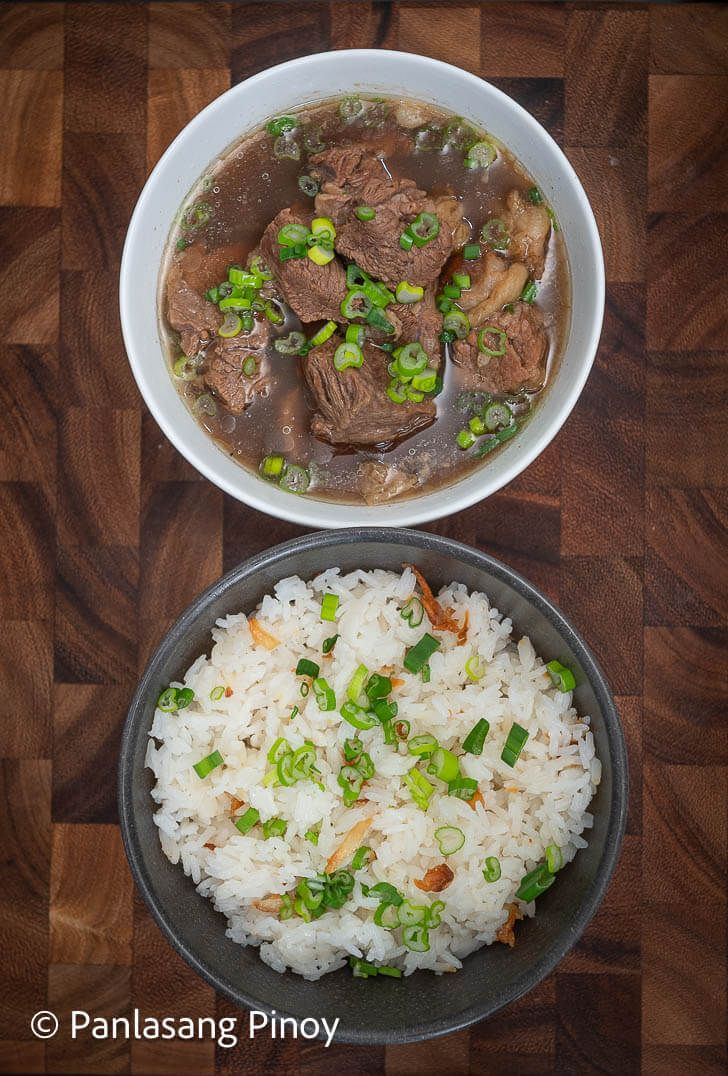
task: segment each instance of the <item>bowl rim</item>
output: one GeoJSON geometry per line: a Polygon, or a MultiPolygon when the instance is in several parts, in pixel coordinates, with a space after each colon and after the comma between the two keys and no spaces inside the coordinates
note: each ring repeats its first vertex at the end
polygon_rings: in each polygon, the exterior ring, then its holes
{"type": "Polygon", "coordinates": [[[623,728],[609,684],[589,647],[565,615],[555,604],[517,571],[488,554],[447,537],[407,528],[366,528],[316,531],[290,540],[248,558],[205,589],[166,632],[148,662],[131,700],[122,733],[117,774],[119,825],[133,880],[159,929],[174,949],[208,984],[239,1007],[283,1015],[282,1010],[225,984],[176,934],[169,924],[144,865],[135,819],[134,788],[139,776],[133,770],[133,750],[140,720],[154,680],[156,666],[165,659],[180,634],[204,611],[210,602],[262,568],[269,570],[285,558],[311,550],[365,542],[383,544],[404,543],[436,555],[445,554],[462,558],[476,568],[487,571],[511,587],[555,626],[577,657],[601,707],[610,748],[613,792],[602,854],[597,871],[577,915],[554,943],[513,985],[513,990],[487,1004],[475,1000],[453,1018],[446,1016],[414,1029],[399,1029],[383,1038],[367,1029],[345,1028],[335,1036],[338,1043],[370,1045],[417,1042],[459,1031],[489,1017],[533,989],[543,980],[575,945],[603,900],[620,856],[626,827],[629,796],[628,756],[623,728]]]}
{"type": "MultiPolygon", "coordinates": [[[[560,387],[559,399],[550,425],[526,448],[514,438],[510,461],[498,477],[487,480],[487,464],[456,481],[419,495],[373,507],[376,512],[386,511],[386,525],[412,527],[447,516],[491,496],[525,470],[555,438],[578,401],[596,356],[604,319],[606,289],[604,255],[594,213],[582,183],[563,150],[542,124],[514,99],[487,80],[454,65],[416,53],[377,49],[345,49],[299,57],[267,68],[229,88],[198,112],[169,144],[147,178],[129,220],[119,271],[119,303],[121,327],[127,358],[140,393],[160,429],[185,460],[213,484],[237,500],[267,514],[303,526],[332,529],[373,525],[372,506],[286,495],[272,496],[280,490],[252,480],[248,489],[222,471],[223,450],[208,462],[187,439],[168,412],[167,386],[158,394],[147,377],[145,366],[135,348],[135,308],[132,264],[136,248],[144,241],[140,224],[162,175],[179,147],[199,132],[224,100],[262,88],[267,80],[289,75],[293,86],[298,72],[314,66],[350,61],[353,69],[366,70],[367,60],[385,55],[389,63],[406,62],[425,66],[461,80],[464,87],[483,88],[506,105],[521,126],[547,142],[559,163],[561,180],[578,203],[586,224],[584,239],[590,258],[596,296],[581,360],[568,383],[560,387]],[[476,474],[481,478],[480,484],[473,480],[466,491],[465,486],[476,474]],[[444,494],[442,503],[429,503],[444,494]],[[333,505],[336,518],[329,518],[333,505]]],[[[176,393],[170,377],[168,391],[176,393]]]]}

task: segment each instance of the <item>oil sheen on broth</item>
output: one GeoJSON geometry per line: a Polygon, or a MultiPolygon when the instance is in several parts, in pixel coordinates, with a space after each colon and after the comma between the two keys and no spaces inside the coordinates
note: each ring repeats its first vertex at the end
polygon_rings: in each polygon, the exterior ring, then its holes
{"type": "MultiPolygon", "coordinates": [[[[458,480],[493,457],[491,453],[525,423],[549,380],[569,330],[569,287],[566,252],[557,224],[534,183],[506,148],[458,118],[416,101],[346,98],[293,114],[272,133],[265,128],[241,140],[209,170],[186,201],[170,239],[160,281],[160,319],[175,383],[201,425],[238,463],[259,474],[262,460],[285,461],[267,465],[268,478],[295,492],[351,503],[376,503],[417,494],[458,480]],[[220,340],[216,330],[225,315],[204,295],[228,278],[229,266],[247,267],[254,256],[274,274],[331,272],[331,266],[309,265],[310,232],[301,265],[260,256],[261,237],[279,212],[288,208],[305,225],[331,203],[340,216],[333,247],[344,266],[387,256],[380,249],[358,259],[340,252],[351,211],[393,222],[399,268],[407,241],[399,242],[425,196],[427,208],[447,194],[458,199],[454,219],[438,219],[440,234],[456,235],[449,245],[440,238],[441,259],[422,269],[430,298],[429,333],[420,333],[429,368],[439,365],[435,389],[422,394],[400,378],[396,350],[418,337],[411,329],[395,338],[358,317],[350,323],[365,327],[367,341],[363,364],[325,377],[361,378],[365,363],[379,363],[384,371],[376,389],[388,414],[380,442],[366,444],[367,432],[336,432],[336,417],[312,423],[314,415],[336,408],[304,366],[334,360],[314,347],[304,355],[280,353],[274,341],[302,332],[307,347],[332,316],[342,324],[332,341],[343,344],[347,323],[336,308],[316,318],[295,299],[285,302],[285,280],[265,281],[251,311],[241,311],[254,331],[239,331],[234,345],[220,340]],[[232,360],[247,371],[246,406],[230,401],[211,371],[216,347],[243,347],[249,339],[254,354],[232,352],[232,360]],[[334,151],[348,147],[362,151],[359,168],[369,168],[369,186],[356,170],[348,174],[334,151]],[[419,405],[425,412],[394,433],[387,424],[397,419],[419,405]],[[508,299],[479,320],[472,299],[480,277],[481,310],[508,299]],[[516,295],[497,291],[513,265],[516,295]],[[471,283],[457,295],[453,274],[471,283]],[[402,393],[425,402],[394,403],[402,393]],[[401,179],[413,180],[416,187],[391,188],[401,179]],[[362,192],[377,204],[362,206],[362,192]],[[395,381],[394,398],[383,399],[395,381]],[[300,178],[314,176],[315,187],[300,178]],[[322,198],[333,189],[333,202],[322,198]]],[[[398,270],[367,275],[393,291],[400,281],[414,282],[398,270]]],[[[403,309],[396,301],[379,308],[385,317],[403,309]]],[[[409,244],[419,258],[430,243],[409,244]]],[[[407,310],[410,325],[423,300],[407,310]]],[[[357,220],[358,235],[366,234],[367,220],[357,220]]]]}

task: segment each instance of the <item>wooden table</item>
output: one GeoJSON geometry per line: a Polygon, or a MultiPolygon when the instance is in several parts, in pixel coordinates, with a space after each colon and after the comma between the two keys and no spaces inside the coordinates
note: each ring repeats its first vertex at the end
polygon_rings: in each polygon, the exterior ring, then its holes
{"type": "Polygon", "coordinates": [[[590,1073],[709,1074],[723,1072],[726,1028],[726,785],[728,769],[725,704],[727,571],[725,542],[728,320],[726,316],[728,8],[717,5],[269,3],[17,4],[0,7],[0,322],[3,340],[0,386],[0,666],[2,726],[0,1066],[4,1072],[273,1073],[590,1073]],[[580,402],[558,438],[524,475],[486,502],[429,528],[484,549],[516,567],[554,598],[590,639],[614,687],[631,750],[632,801],[622,860],[603,907],[575,949],[541,987],[485,1024],[428,1045],[364,1049],[254,1040],[228,1052],[206,1043],[72,1042],[64,1031],[46,1044],[31,1037],[28,1018],[37,1010],[83,1008],[111,1016],[138,1005],[145,1014],[212,1015],[234,1012],[172,953],[133,891],[116,824],[115,765],[125,708],[139,671],[169,622],[206,584],[250,554],[301,532],[229,500],[195,473],[168,444],[141,403],[124,356],[117,313],[117,271],[127,220],[146,175],[170,139],[200,108],[235,82],[289,57],[352,45],[428,53],[484,75],[524,104],[562,144],[592,199],[605,246],[608,281],[606,324],[596,365],[580,402]]]}

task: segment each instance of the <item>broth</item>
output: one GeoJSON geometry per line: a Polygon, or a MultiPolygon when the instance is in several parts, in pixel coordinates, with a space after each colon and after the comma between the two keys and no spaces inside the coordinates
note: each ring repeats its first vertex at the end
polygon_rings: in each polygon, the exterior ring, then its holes
{"type": "MultiPolygon", "coordinates": [[[[497,148],[497,158],[487,167],[466,167],[469,139],[464,123],[441,110],[415,102],[362,99],[363,117],[342,120],[339,100],[293,114],[299,126],[277,138],[285,152],[300,147],[300,160],[274,155],[275,138],[265,129],[243,138],[209,170],[186,203],[170,240],[161,279],[160,315],[171,368],[180,359],[180,337],[170,324],[167,301],[175,281],[181,281],[200,296],[226,278],[229,265],[245,266],[260,244],[262,234],[279,211],[289,206],[300,217],[314,213],[312,199],[300,190],[299,178],[313,169],[305,145],[324,143],[327,150],[356,143],[379,161],[385,174],[410,179],[431,197],[455,193],[474,242],[485,223],[501,216],[509,191],[535,192],[533,181],[507,150],[481,131],[474,132],[478,142],[486,141],[497,148]],[[402,123],[414,116],[421,121],[415,129],[402,123]],[[443,132],[450,130],[451,141],[442,149],[443,132]]],[[[433,397],[435,420],[380,445],[332,443],[313,434],[310,423],[318,405],[303,371],[310,358],[278,353],[273,340],[299,330],[310,340],[327,320],[303,323],[275,289],[271,291],[284,320],[273,328],[273,338],[260,354],[265,367],[264,384],[240,414],[204,383],[208,349],[203,345],[183,371],[189,380],[175,378],[178,388],[202,426],[235,461],[257,473],[263,459],[282,455],[286,462],[306,469],[310,480],[307,495],[351,503],[374,502],[422,493],[456,481],[489,462],[476,453],[485,445],[493,447],[492,430],[463,449],[457,439],[482,412],[489,400],[509,399],[516,426],[522,426],[549,381],[567,336],[569,321],[569,287],[566,252],[560,232],[552,226],[533,306],[542,313],[547,342],[541,385],[513,392],[481,391],[465,368],[453,360],[455,343],[441,342],[441,390],[433,397]],[[363,481],[361,464],[368,461],[386,465],[389,478],[377,469],[380,491],[363,481]],[[407,481],[390,481],[393,475],[407,475],[407,481]]],[[[492,352],[504,346],[506,333],[484,337],[492,352]]],[[[440,295],[453,263],[452,255],[437,286],[440,295]]],[[[392,362],[392,355],[382,352],[382,364],[392,362]]],[[[256,313],[256,325],[265,318],[264,312],[256,313]]],[[[459,268],[467,270],[475,263],[466,261],[459,268]]],[[[481,243],[481,259],[489,248],[481,243]]]]}

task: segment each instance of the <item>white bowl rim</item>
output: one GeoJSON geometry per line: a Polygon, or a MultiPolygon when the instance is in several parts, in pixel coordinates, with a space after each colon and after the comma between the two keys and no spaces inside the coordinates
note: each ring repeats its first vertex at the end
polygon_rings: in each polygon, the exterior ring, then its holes
{"type": "MultiPolygon", "coordinates": [[[[497,492],[524,471],[556,436],[576,404],[593,365],[601,333],[605,301],[605,271],[601,242],[594,214],[582,184],[564,152],[548,132],[525,108],[490,82],[449,63],[415,53],[377,49],[346,49],[301,56],[270,67],[236,84],[208,104],[185,125],[159,159],[147,179],[130,218],[121,259],[119,285],[121,328],[128,360],[141,395],[163,433],[190,464],[225,493],[259,511],[298,525],[319,528],[353,527],[366,525],[415,526],[460,512],[497,492]],[[255,479],[244,492],[204,460],[189,444],[165,412],[164,403],[147,379],[144,363],[138,360],[134,345],[132,287],[132,257],[140,225],[155,186],[179,144],[190,140],[226,98],[249,90],[287,71],[291,76],[305,67],[347,60],[360,65],[383,54],[389,59],[423,63],[434,71],[447,71],[474,87],[486,85],[488,92],[503,100],[526,129],[549,142],[584,217],[597,299],[581,362],[569,384],[562,391],[557,409],[548,428],[521,454],[512,453],[510,465],[503,468],[497,478],[488,483],[487,464],[461,480],[407,499],[374,506],[366,506],[284,494],[276,488],[259,481],[242,466],[239,471],[255,479]],[[461,487],[473,473],[486,478],[479,488],[474,482],[466,493],[461,487]],[[448,502],[437,507],[432,500],[445,492],[448,502]]],[[[169,392],[177,393],[170,378],[169,392]]]]}

